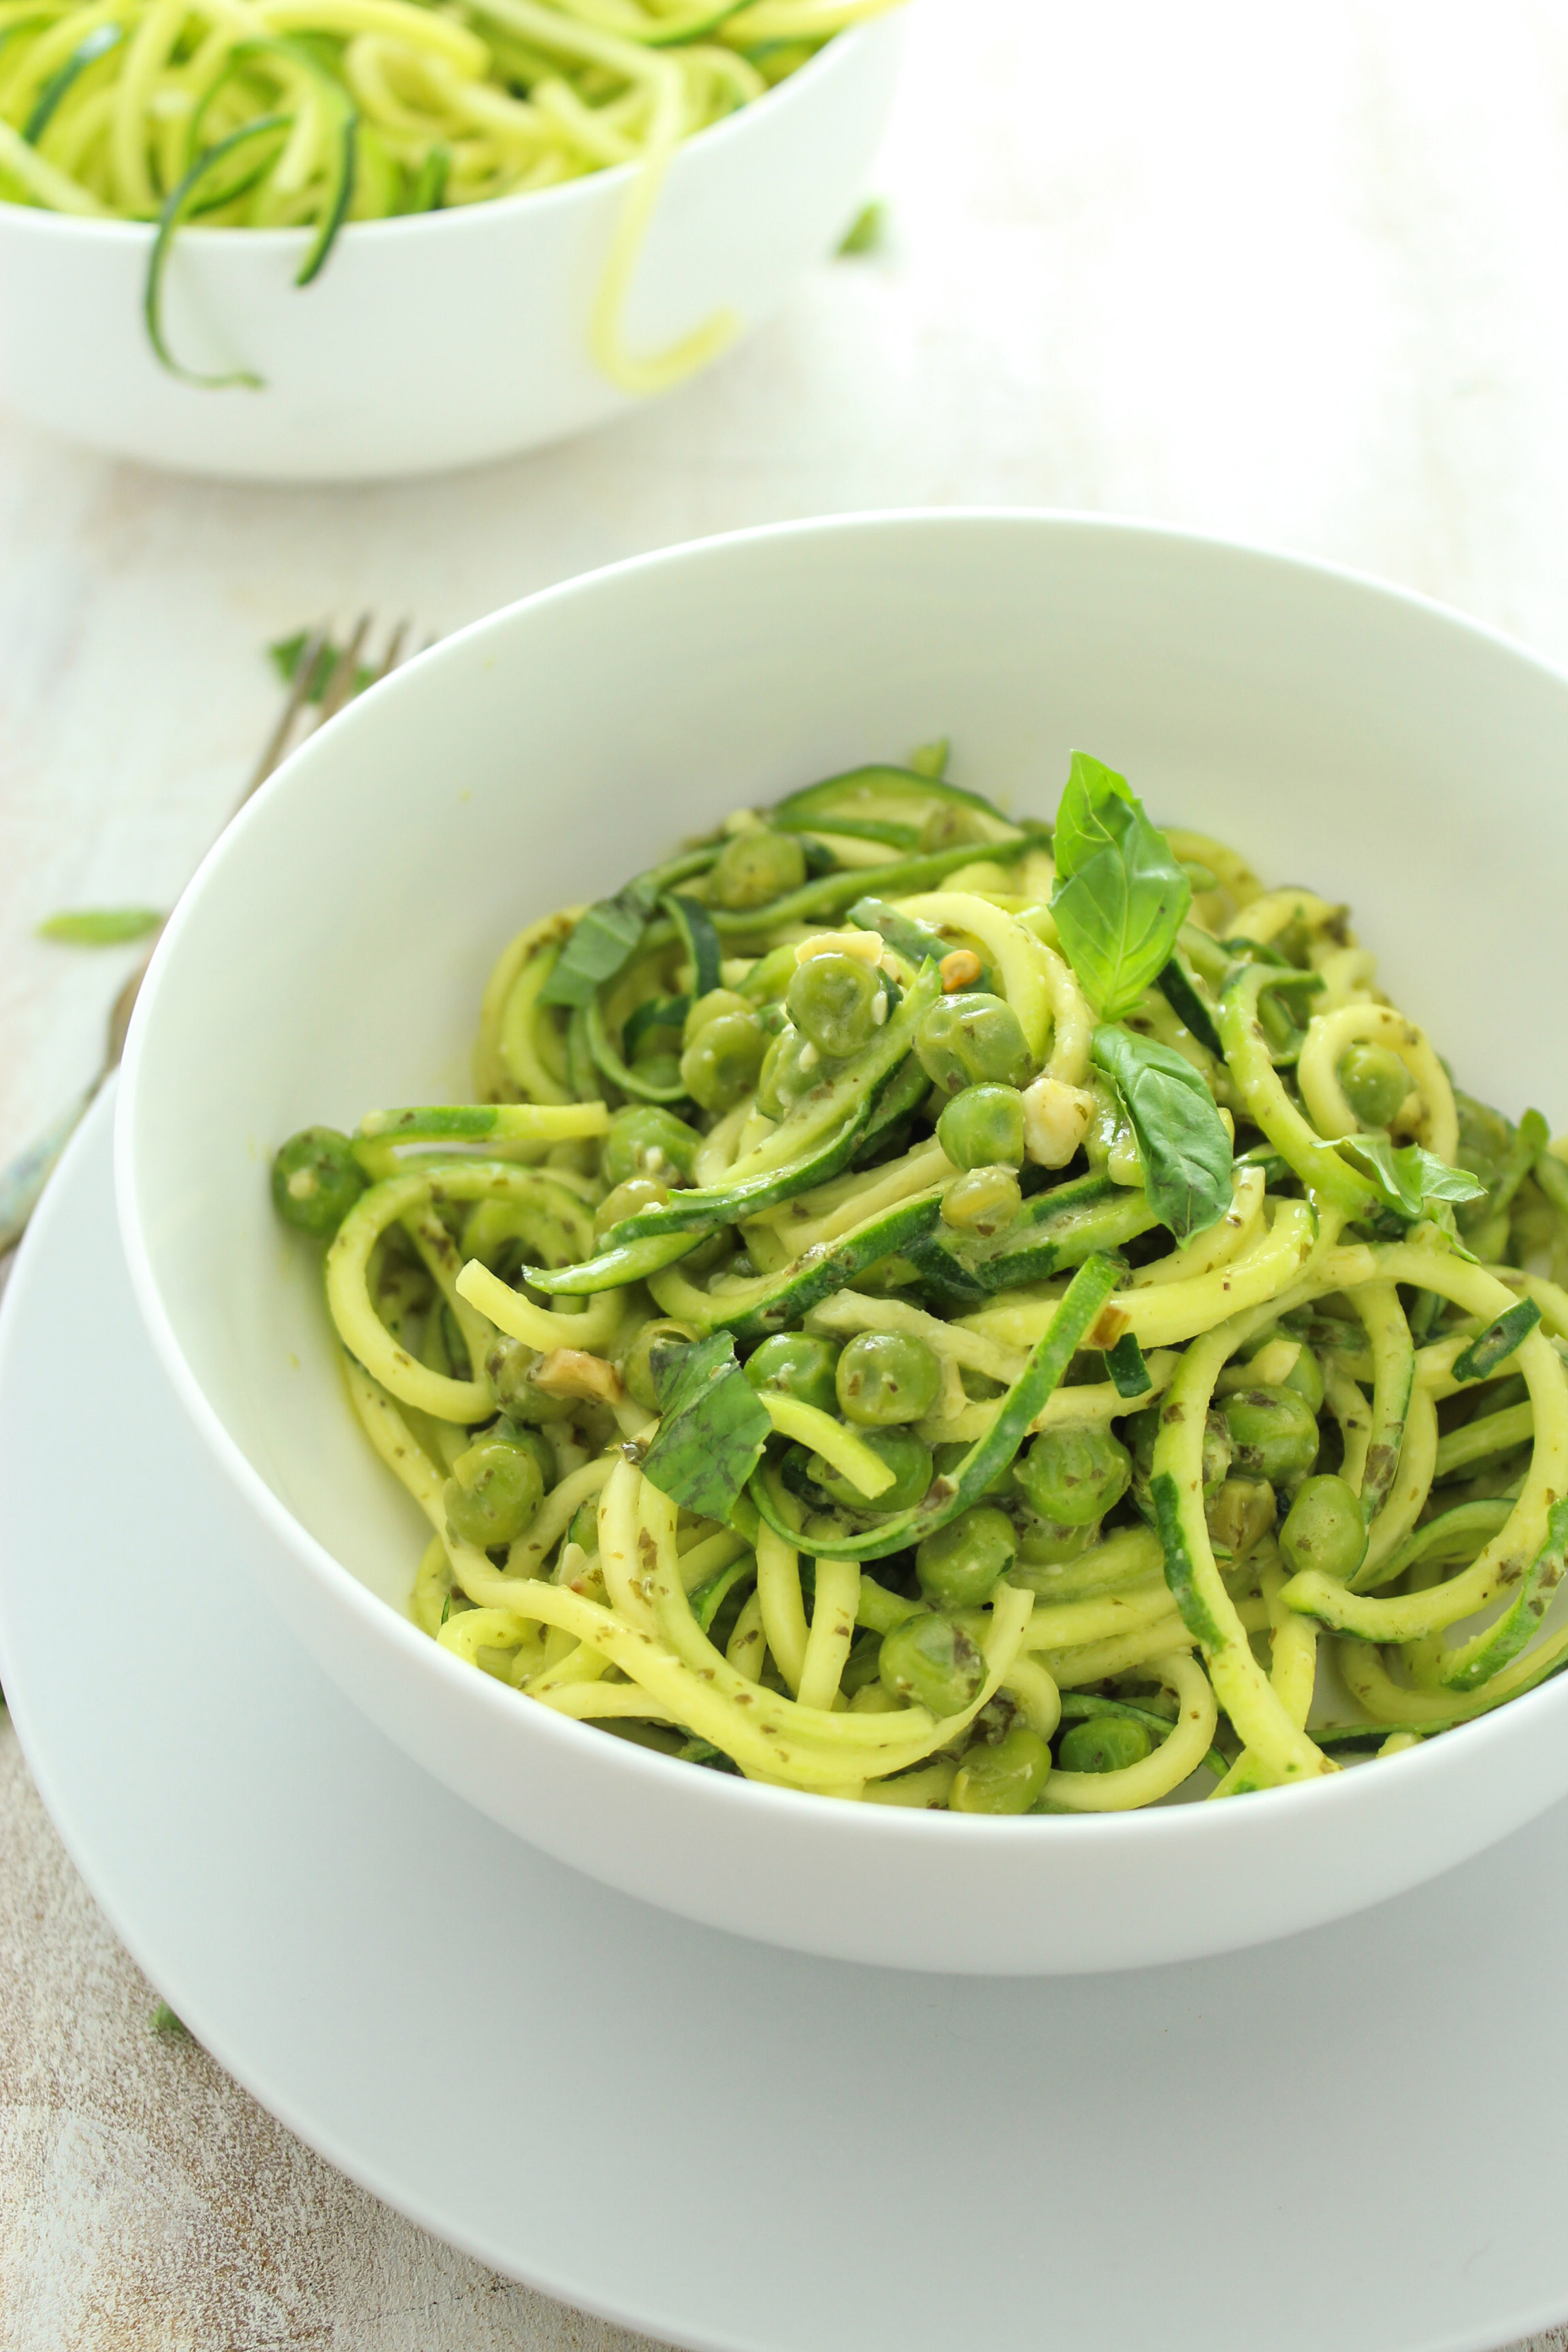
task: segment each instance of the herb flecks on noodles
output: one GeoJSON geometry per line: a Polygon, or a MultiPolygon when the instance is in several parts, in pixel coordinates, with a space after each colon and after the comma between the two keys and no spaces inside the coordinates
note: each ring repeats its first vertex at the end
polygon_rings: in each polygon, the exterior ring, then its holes
{"type": "Polygon", "coordinates": [[[707,1766],[850,1800],[995,1813],[1126,1810],[1193,1786],[1221,1796],[1301,1780],[1451,1727],[1568,1664],[1568,1630],[1544,1623],[1568,1548],[1568,1156],[1534,1111],[1517,1125],[1455,1089],[1426,1034],[1381,994],[1342,908],[1304,888],[1266,889],[1235,852],[1196,835],[1157,829],[1122,777],[1077,754],[1051,831],[947,782],[942,745],[750,811],[600,902],[533,921],[500,955],[482,1005],[474,1103],[374,1112],[353,1136],[307,1129],[277,1155],[272,1193],[284,1219],[319,1239],[351,1395],[372,1443],[430,1520],[411,1614],[439,1644],[539,1704],[707,1766]],[[1331,1721],[1313,1706],[1322,1644],[1337,1665],[1331,1721]]]}

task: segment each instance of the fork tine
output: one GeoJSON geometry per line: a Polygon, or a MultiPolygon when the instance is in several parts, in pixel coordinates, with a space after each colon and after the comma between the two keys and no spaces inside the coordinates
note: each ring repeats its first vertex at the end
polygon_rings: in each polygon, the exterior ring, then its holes
{"type": "Polygon", "coordinates": [[[362,651],[372,626],[373,615],[365,613],[361,614],[352,635],[334,663],[321,701],[315,724],[319,728],[338,713],[352,696],[362,651]]]}
{"type": "Polygon", "coordinates": [[[396,626],[389,639],[383,659],[376,671],[376,683],[384,678],[396,667],[401,657],[403,647],[412,625],[406,615],[396,626]]]}
{"type": "Polygon", "coordinates": [[[236,806],[243,806],[281,762],[296,719],[308,697],[329,635],[325,624],[310,632],[296,664],[290,693],[255,769],[236,806]]]}

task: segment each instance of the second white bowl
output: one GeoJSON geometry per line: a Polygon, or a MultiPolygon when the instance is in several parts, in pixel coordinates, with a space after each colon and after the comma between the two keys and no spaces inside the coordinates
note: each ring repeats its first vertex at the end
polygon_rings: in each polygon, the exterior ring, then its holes
{"type": "MultiPolygon", "coordinates": [[[[262,389],[195,387],[162,368],[147,339],[142,303],[153,229],[146,224],[82,219],[0,201],[0,404],[67,438],[159,467],[238,478],[350,480],[418,473],[492,459],[572,435],[636,404],[595,366],[589,346],[590,316],[632,170],[619,166],[550,190],[429,214],[347,226],[318,278],[302,289],[292,282],[310,239],[307,230],[182,229],[168,265],[164,304],[171,348],[205,372],[247,368],[263,379],[262,389]]],[[[632,285],[624,330],[635,353],[659,352],[725,309],[749,329],[775,310],[847,226],[864,189],[891,100],[902,26],[891,17],[842,35],[768,95],[694,137],[675,157],[632,285]]]]}

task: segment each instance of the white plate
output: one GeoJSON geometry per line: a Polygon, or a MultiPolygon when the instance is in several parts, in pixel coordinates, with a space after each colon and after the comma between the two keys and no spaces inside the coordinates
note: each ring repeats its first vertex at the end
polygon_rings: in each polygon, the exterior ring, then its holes
{"type": "Polygon", "coordinates": [[[163,1385],[132,1304],[114,1232],[109,1106],[101,1103],[57,1177],[12,1282],[0,1328],[0,1670],[31,1768],[74,1860],[132,1953],[222,2064],[324,2156],[416,2221],[502,2271],[634,2327],[714,2352],[945,2352],[964,2347],[1160,2347],[1170,2352],[1481,2352],[1568,2316],[1568,2041],[1559,2025],[1568,1933],[1568,1805],[1445,1879],[1348,1922],[1251,1952],[1141,1973],[1029,1981],[904,1974],[811,1959],[695,1927],[579,1877],[496,1827],[411,1765],[308,1661],[255,1591],[248,1566],[268,1538],[221,1479],[163,1385]]]}

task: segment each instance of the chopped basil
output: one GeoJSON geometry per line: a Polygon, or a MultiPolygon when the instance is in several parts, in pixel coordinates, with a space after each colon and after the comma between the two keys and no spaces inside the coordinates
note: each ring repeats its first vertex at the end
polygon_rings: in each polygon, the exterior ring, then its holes
{"type": "Polygon", "coordinates": [[[668,1349],[651,1367],[661,1406],[661,1425],[642,1465],[644,1475],[675,1501],[703,1517],[725,1522],[762,1455],[772,1424],[765,1409],[743,1375],[731,1336],[725,1330],[681,1349],[668,1349]]]}
{"type": "Polygon", "coordinates": [[[1135,1333],[1128,1330],[1105,1355],[1108,1372],[1119,1396],[1130,1400],[1149,1393],[1153,1384],[1135,1333]]]}
{"type": "Polygon", "coordinates": [[[541,992],[542,1003],[584,1008],[592,1002],[600,985],[623,969],[640,942],[648,919],[646,904],[635,887],[590,906],[578,920],[541,992]]]}
{"type": "Polygon", "coordinates": [[[87,947],[111,946],[135,941],[157,930],[164,919],[161,913],[147,908],[124,908],[68,910],[52,915],[37,926],[37,936],[60,943],[87,947]]]}

